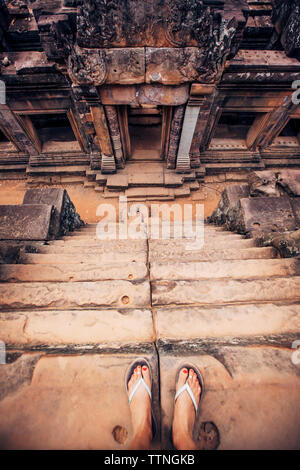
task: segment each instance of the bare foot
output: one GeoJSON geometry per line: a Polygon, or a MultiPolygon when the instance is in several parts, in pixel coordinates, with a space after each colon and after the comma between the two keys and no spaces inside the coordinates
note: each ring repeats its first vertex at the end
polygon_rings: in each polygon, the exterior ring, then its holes
{"type": "MultiPolygon", "coordinates": [[[[172,429],[174,446],[179,450],[193,450],[197,448],[193,440],[192,436],[196,415],[194,405],[188,392],[186,391],[180,394],[176,401],[174,409],[174,416],[172,429]]],[[[201,391],[201,387],[199,383],[197,375],[193,369],[188,369],[184,368],[180,371],[176,388],[176,393],[185,383],[188,377],[188,383],[194,395],[197,404],[198,406],[199,402],[201,391]]]]}
{"type": "MultiPolygon", "coordinates": [[[[151,410],[151,401],[148,393],[144,386],[141,384],[135,393],[130,404],[131,416],[134,436],[133,440],[146,441],[150,443],[152,439],[151,410]]],[[[146,384],[151,388],[150,371],[146,365],[138,365],[135,369],[128,383],[128,396],[129,396],[135,385],[142,376],[146,384]]]]}

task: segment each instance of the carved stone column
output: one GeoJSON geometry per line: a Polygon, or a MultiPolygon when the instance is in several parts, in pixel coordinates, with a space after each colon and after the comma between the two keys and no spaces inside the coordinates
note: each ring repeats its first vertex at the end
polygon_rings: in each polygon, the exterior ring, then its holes
{"type": "Polygon", "coordinates": [[[191,96],[190,100],[192,100],[200,106],[198,117],[193,137],[190,151],[191,163],[191,167],[195,168],[200,166],[200,152],[206,149],[209,144],[212,129],[214,125],[216,118],[214,110],[216,102],[217,93],[215,85],[209,85],[193,84],[191,90],[191,96]]]}
{"type": "Polygon", "coordinates": [[[117,112],[115,106],[106,105],[105,108],[111,139],[115,157],[116,161],[117,168],[125,168],[125,160],[123,151],[122,146],[120,130],[117,112]]]}
{"type": "Polygon", "coordinates": [[[191,146],[196,125],[198,118],[200,108],[199,104],[196,104],[192,102],[189,102],[186,108],[185,113],[181,135],[179,147],[177,157],[176,168],[176,172],[180,172],[178,173],[189,171],[191,167],[191,163],[190,154],[191,146]]]}
{"type": "Polygon", "coordinates": [[[174,108],[174,112],[172,121],[171,125],[169,145],[166,161],[167,161],[167,168],[171,169],[175,169],[176,163],[176,159],[179,146],[179,143],[184,115],[185,105],[181,105],[174,108]]]}
{"type": "Polygon", "coordinates": [[[103,174],[110,173],[114,173],[116,170],[116,165],[111,142],[110,135],[105,114],[103,106],[99,105],[97,106],[91,106],[91,112],[98,140],[101,150],[102,155],[101,162],[101,170],[103,174]]]}

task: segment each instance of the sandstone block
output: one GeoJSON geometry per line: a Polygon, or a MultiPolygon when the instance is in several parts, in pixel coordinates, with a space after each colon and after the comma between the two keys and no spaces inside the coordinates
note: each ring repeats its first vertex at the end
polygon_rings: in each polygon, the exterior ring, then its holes
{"type": "Polygon", "coordinates": [[[277,177],[279,185],[290,195],[293,196],[300,196],[300,170],[282,170],[278,173],[277,177]]]}
{"type": "Polygon", "coordinates": [[[289,198],[285,197],[263,197],[249,199],[243,198],[239,200],[236,211],[236,228],[241,233],[248,233],[252,234],[256,231],[276,231],[281,232],[295,230],[296,228],[296,222],[289,198]]]}
{"type": "Polygon", "coordinates": [[[30,189],[26,191],[23,201],[23,205],[32,204],[49,204],[55,207],[54,222],[54,235],[55,237],[63,235],[68,232],[78,228],[84,224],[79,215],[77,214],[74,206],[70,199],[66,190],[58,188],[42,188],[40,189],[30,189]]]}
{"type": "Polygon", "coordinates": [[[12,205],[0,206],[0,240],[50,240],[55,234],[55,222],[53,218],[53,206],[44,204],[30,204],[26,205],[12,205]]]}

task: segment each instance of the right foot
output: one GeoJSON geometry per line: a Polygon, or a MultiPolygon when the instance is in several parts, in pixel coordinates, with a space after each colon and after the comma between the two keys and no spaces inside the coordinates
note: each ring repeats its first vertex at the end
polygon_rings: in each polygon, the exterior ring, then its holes
{"type": "MultiPolygon", "coordinates": [[[[151,414],[151,401],[149,396],[145,388],[141,385],[137,390],[131,401],[130,406],[131,414],[134,436],[147,436],[151,441],[152,437],[151,414]]],[[[150,389],[151,391],[151,383],[150,372],[148,367],[144,365],[138,365],[135,369],[128,383],[128,396],[129,396],[134,387],[141,377],[142,376],[144,380],[150,389]]]]}
{"type": "MultiPolygon", "coordinates": [[[[180,394],[175,403],[174,412],[174,416],[172,430],[173,443],[177,450],[190,450],[190,447],[194,448],[194,445],[192,437],[196,414],[194,405],[188,392],[186,391],[180,394]]],[[[201,389],[197,375],[193,369],[189,369],[183,368],[179,374],[176,389],[176,393],[187,381],[194,395],[197,405],[199,404],[201,389]]]]}

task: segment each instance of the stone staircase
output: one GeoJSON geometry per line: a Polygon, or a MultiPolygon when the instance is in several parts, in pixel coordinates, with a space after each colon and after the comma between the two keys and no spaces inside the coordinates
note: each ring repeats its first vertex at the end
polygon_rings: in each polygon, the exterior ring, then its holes
{"type": "Polygon", "coordinates": [[[100,170],[87,170],[86,175],[87,179],[84,183],[84,187],[93,187],[96,192],[103,193],[104,198],[117,198],[121,194],[127,197],[129,201],[149,200],[147,201],[159,200],[164,201],[173,200],[177,197],[190,196],[191,192],[200,188],[199,183],[204,176],[202,169],[192,170],[188,173],[182,174],[178,174],[173,170],[168,170],[163,161],[148,161],[142,162],[138,160],[127,162],[126,167],[115,174],[109,175],[103,175],[100,170]]]}
{"type": "Polygon", "coordinates": [[[153,442],[153,449],[172,449],[170,440],[176,372],[182,362],[190,361],[201,369],[204,377],[205,391],[196,428],[199,448],[242,449],[292,449],[300,447],[300,366],[292,361],[292,342],[300,338],[300,259],[279,259],[275,249],[256,247],[253,241],[212,226],[205,226],[204,248],[190,250],[192,239],[157,239],[145,228],[146,238],[137,240],[97,240],[96,226],[91,224],[58,240],[37,246],[36,253],[23,253],[19,265],[0,265],[0,293],[2,312],[0,316],[0,339],[6,343],[7,363],[0,366],[0,447],[7,449],[19,448],[50,449],[127,449],[133,436],[124,382],[127,368],[136,357],[148,357],[154,378],[153,407],[158,418],[159,431],[153,442]]]}

